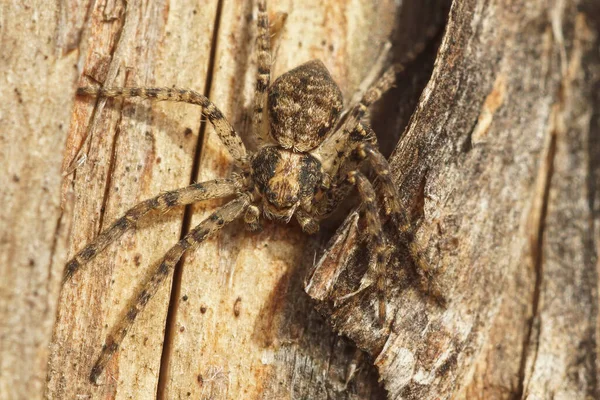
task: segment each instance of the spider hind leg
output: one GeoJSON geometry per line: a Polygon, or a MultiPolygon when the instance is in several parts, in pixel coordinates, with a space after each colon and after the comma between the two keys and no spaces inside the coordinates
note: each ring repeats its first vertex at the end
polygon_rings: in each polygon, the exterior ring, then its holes
{"type": "Polygon", "coordinates": [[[131,304],[107,337],[101,353],[91,371],[89,379],[95,384],[108,363],[119,348],[123,340],[140,312],[144,310],[148,302],[166,280],[178,262],[185,252],[196,247],[227,224],[242,216],[250,204],[250,197],[247,193],[240,196],[215,211],[192,230],[168,251],[155,269],[141,285],[130,303],[131,304]]]}

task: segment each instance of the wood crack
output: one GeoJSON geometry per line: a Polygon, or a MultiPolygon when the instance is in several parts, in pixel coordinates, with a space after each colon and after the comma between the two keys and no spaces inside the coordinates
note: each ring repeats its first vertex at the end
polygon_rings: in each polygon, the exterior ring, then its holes
{"type": "MultiPolygon", "coordinates": [[[[169,363],[173,346],[173,336],[176,332],[176,322],[177,312],[181,290],[181,281],[182,279],[184,258],[178,262],[174,270],[171,289],[164,334],[163,349],[160,362],[160,369],[157,388],[157,399],[165,399],[168,380],[169,363]]],[[[213,82],[219,31],[222,15],[223,0],[219,0],[216,9],[213,32],[210,51],[204,91],[204,95],[209,98],[213,82]]],[[[191,172],[190,185],[197,182],[205,135],[209,122],[203,119],[200,124],[198,137],[191,172]]],[[[185,210],[183,215],[180,239],[183,239],[191,229],[193,210],[194,204],[185,207],[185,210]]]]}

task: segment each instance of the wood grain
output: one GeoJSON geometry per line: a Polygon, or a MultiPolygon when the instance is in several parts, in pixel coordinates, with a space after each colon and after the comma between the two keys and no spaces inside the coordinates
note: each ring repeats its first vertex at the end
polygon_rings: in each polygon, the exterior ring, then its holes
{"type": "MultiPolygon", "coordinates": [[[[171,283],[160,290],[137,321],[97,387],[87,380],[104,338],[146,272],[183,233],[222,202],[215,201],[150,217],[136,231],[126,234],[60,290],[60,279],[66,260],[133,204],[164,191],[231,173],[231,159],[194,106],[75,97],[75,88],[89,84],[179,86],[207,93],[252,147],[250,115],[254,75],[254,3],[240,0],[70,1],[0,5],[0,93],[0,166],[0,276],[0,398],[183,398],[438,399],[462,398],[501,399],[598,398],[598,188],[600,184],[600,59],[599,48],[600,8],[593,0],[469,0],[453,2],[445,29],[371,114],[384,153],[389,155],[404,205],[417,224],[417,240],[431,268],[425,278],[414,272],[402,241],[394,241],[395,252],[389,268],[389,331],[375,324],[377,295],[371,289],[342,303],[330,301],[354,288],[366,267],[364,246],[357,231],[340,243],[348,264],[330,263],[340,275],[311,275],[325,301],[312,300],[304,291],[307,276],[344,214],[315,237],[304,236],[297,225],[266,224],[260,234],[249,233],[236,223],[185,258],[171,283]],[[444,307],[432,302],[424,292],[436,289],[448,301],[444,307]],[[356,375],[346,382],[355,365],[356,375]]],[[[283,0],[269,3],[269,14],[289,13],[283,29],[275,39],[274,76],[312,58],[324,61],[348,100],[375,60],[384,41],[392,38],[394,57],[400,58],[446,10],[447,1],[301,1],[283,0]]]]}

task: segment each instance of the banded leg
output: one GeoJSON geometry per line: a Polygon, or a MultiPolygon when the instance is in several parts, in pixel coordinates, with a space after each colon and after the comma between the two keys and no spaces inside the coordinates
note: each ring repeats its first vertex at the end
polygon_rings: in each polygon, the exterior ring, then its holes
{"type": "Polygon", "coordinates": [[[347,140],[346,148],[342,149],[335,154],[329,165],[325,165],[325,170],[334,177],[335,188],[325,193],[324,200],[317,204],[317,215],[326,216],[333,212],[348,194],[352,187],[347,180],[348,173],[358,169],[363,161],[354,151],[358,143],[366,142],[376,147],[376,136],[372,129],[367,125],[361,122],[356,125],[347,140]]]}
{"type": "Polygon", "coordinates": [[[261,146],[265,143],[271,141],[269,137],[268,128],[265,123],[264,113],[266,106],[267,91],[270,84],[271,62],[271,42],[269,27],[269,23],[265,0],[258,0],[257,28],[258,34],[256,43],[257,47],[257,77],[255,91],[255,100],[253,120],[253,129],[261,146]]]}
{"type": "MultiPolygon", "coordinates": [[[[418,42],[407,52],[403,55],[402,59],[390,66],[381,76],[364,94],[359,102],[349,110],[349,116],[344,125],[348,131],[353,129],[354,125],[362,119],[371,105],[382,97],[387,91],[393,87],[396,81],[396,75],[405,71],[407,65],[411,64],[424,50],[427,44],[438,30],[430,30],[422,40],[418,42]]],[[[387,51],[385,45],[383,52],[387,51]]]]}
{"type": "Polygon", "coordinates": [[[399,199],[399,194],[390,174],[390,168],[388,162],[375,146],[369,143],[360,143],[355,150],[359,159],[364,160],[368,160],[381,184],[382,190],[382,196],[384,203],[384,211],[386,216],[390,216],[398,228],[403,232],[408,232],[411,228],[410,222],[406,214],[402,209],[399,199]]]}
{"type": "Polygon", "coordinates": [[[66,265],[63,278],[63,284],[70,280],[75,273],[109,245],[120,237],[128,230],[135,227],[139,219],[153,210],[165,211],[173,207],[190,204],[209,199],[230,196],[240,192],[243,188],[242,180],[236,176],[228,179],[220,179],[199,183],[183,188],[163,193],[153,198],[141,202],[130,209],[107,229],[102,232],[90,243],[75,255],[66,265]]]}
{"type": "Polygon", "coordinates": [[[243,195],[223,206],[198,225],[168,251],[157,267],[141,287],[140,291],[134,296],[131,305],[120,321],[112,330],[106,340],[101,353],[90,373],[90,381],[96,383],[98,378],[120,345],[139,313],[143,311],[148,302],[157,291],[172,271],[177,263],[185,252],[196,247],[224,226],[241,216],[250,204],[249,195],[243,195]]]}
{"type": "MultiPolygon", "coordinates": [[[[357,171],[349,172],[347,179],[349,183],[356,186],[360,195],[363,205],[364,218],[366,219],[368,240],[371,247],[373,262],[370,263],[369,268],[372,268],[376,275],[376,287],[379,298],[378,315],[380,324],[384,326],[386,318],[386,273],[385,269],[388,259],[388,250],[385,242],[377,205],[375,192],[371,184],[363,174],[357,171]]],[[[357,292],[362,290],[367,287],[370,283],[363,278],[361,285],[357,292]]]]}
{"type": "Polygon", "coordinates": [[[303,231],[308,234],[313,234],[319,231],[320,227],[317,218],[312,215],[304,210],[300,209],[300,210],[296,211],[295,216],[297,220],[301,226],[303,231]]]}
{"type": "MultiPolygon", "coordinates": [[[[412,50],[408,51],[399,62],[389,67],[366,91],[362,86],[354,97],[349,109],[344,112],[345,118],[341,126],[320,145],[317,151],[325,159],[345,159],[353,148],[347,144],[352,140],[352,136],[356,134],[357,126],[360,130],[360,122],[365,116],[370,106],[375,102],[380,99],[383,94],[393,87],[396,81],[396,75],[404,71],[407,65],[413,62],[422,52],[437,30],[430,29],[427,33],[423,40],[417,43],[412,50]],[[359,96],[363,91],[364,92],[358,101],[359,96]]],[[[373,71],[381,69],[381,65],[385,59],[389,50],[386,43],[380,56],[373,67],[373,71]]],[[[336,165],[334,160],[334,164],[328,169],[329,173],[335,176],[338,172],[339,164],[336,165]]],[[[370,72],[364,81],[368,82],[372,80],[370,72]]]]}
{"type": "Polygon", "coordinates": [[[223,144],[224,144],[236,162],[238,166],[244,166],[247,162],[247,151],[239,135],[212,101],[206,97],[195,91],[175,88],[152,88],[130,87],[103,87],[99,88],[87,87],[80,87],[77,91],[77,95],[91,95],[112,98],[119,97],[124,98],[137,97],[145,99],[150,99],[158,101],[167,101],[182,102],[202,106],[202,115],[210,121],[223,144]]]}

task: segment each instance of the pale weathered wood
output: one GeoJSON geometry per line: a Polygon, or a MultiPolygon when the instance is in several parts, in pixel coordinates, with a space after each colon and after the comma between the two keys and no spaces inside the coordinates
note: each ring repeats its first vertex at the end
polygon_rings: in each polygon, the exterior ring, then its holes
{"type": "MultiPolygon", "coordinates": [[[[405,206],[421,221],[416,240],[425,251],[433,273],[429,292],[439,291],[448,303],[444,307],[430,301],[417,287],[420,280],[401,246],[397,247],[390,266],[390,330],[381,330],[374,326],[376,294],[371,291],[342,303],[323,302],[321,307],[336,327],[373,355],[390,398],[428,399],[449,398],[566,399],[599,397],[597,352],[598,272],[597,268],[598,96],[598,6],[590,2],[564,1],[471,1],[454,2],[434,72],[404,137],[391,159],[405,206]]],[[[348,273],[342,275],[328,296],[332,300],[356,287],[357,277],[348,273]]],[[[349,271],[360,269],[362,263],[355,239],[345,241],[344,251],[356,251],[346,266],[349,271]]],[[[325,262],[322,269],[345,267],[325,262]]],[[[389,230],[390,239],[399,243],[395,234],[389,230]]],[[[314,280],[324,277],[318,269],[314,280]]]]}
{"type": "Polygon", "coordinates": [[[61,272],[66,258],[65,246],[71,217],[62,212],[60,204],[61,166],[65,141],[68,130],[75,80],[77,76],[77,46],[86,6],[85,1],[78,6],[62,3],[39,1],[25,2],[0,2],[0,11],[0,171],[0,399],[40,398],[44,390],[46,366],[61,272]]]}
{"type": "MultiPolygon", "coordinates": [[[[73,398],[77,396],[128,398],[153,398],[157,391],[164,330],[169,298],[169,284],[160,290],[136,323],[127,340],[103,376],[99,386],[92,386],[88,379],[92,365],[98,355],[107,332],[120,316],[129,298],[146,272],[180,236],[182,227],[182,208],[165,215],[154,215],[133,234],[129,234],[108,249],[64,287],[60,298],[49,364],[47,396],[51,398],[73,398]]],[[[132,205],[166,190],[189,185],[198,138],[200,115],[198,108],[188,105],[79,98],[75,104],[65,159],[65,169],[76,158],[79,147],[88,158],[64,182],[64,192],[72,194],[74,204],[69,253],[73,254],[132,205]]],[[[77,81],[78,85],[98,84],[136,86],[173,85],[203,90],[208,67],[217,2],[205,2],[202,9],[196,9],[185,2],[136,1],[94,4],[83,27],[82,56],[82,77],[77,81]]]]}
{"type": "MultiPolygon", "coordinates": [[[[390,269],[392,331],[376,329],[376,294],[371,290],[334,307],[328,301],[319,306],[329,319],[320,318],[302,289],[305,273],[312,264],[320,237],[308,239],[296,227],[267,224],[262,234],[247,234],[238,223],[185,259],[183,272],[178,274],[164,343],[170,288],[167,284],[150,302],[96,388],[86,380],[105,335],[145,272],[181,234],[184,210],[154,216],[101,255],[58,294],[64,261],[131,205],[160,191],[225,174],[230,170],[229,158],[208,128],[199,149],[200,115],[196,108],[184,105],[74,98],[75,86],[94,83],[182,86],[205,92],[210,63],[214,64],[210,96],[246,137],[253,77],[254,6],[247,1],[176,2],[111,1],[101,4],[82,1],[1,6],[0,92],[0,163],[3,167],[0,220],[0,398],[86,398],[179,398],[383,398],[368,357],[361,358],[356,378],[344,385],[355,355],[352,343],[333,332],[329,322],[373,356],[390,398],[599,398],[597,359],[597,285],[599,118],[598,4],[591,1],[455,1],[434,72],[392,162],[404,203],[420,224],[416,240],[426,251],[436,286],[449,303],[441,308],[416,289],[417,279],[399,242],[390,269]],[[88,158],[61,182],[77,154],[86,154],[88,158]]],[[[276,75],[312,57],[324,60],[348,99],[394,28],[394,53],[397,57],[421,36],[444,2],[405,2],[399,11],[394,2],[358,1],[273,2],[268,9],[290,14],[277,43],[276,75]]],[[[421,88],[427,81],[436,50],[432,46],[372,115],[386,153],[403,130],[421,88]]],[[[342,294],[360,280],[362,250],[354,255],[331,296],[342,294]]],[[[219,202],[211,202],[195,208],[192,224],[219,202]]]]}

